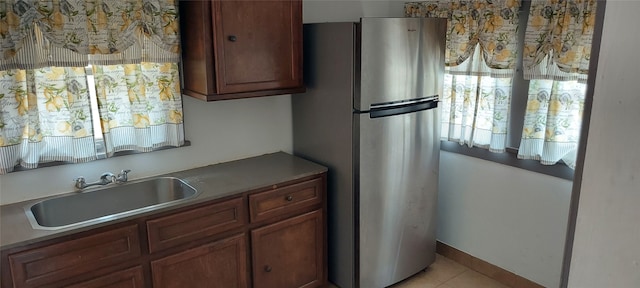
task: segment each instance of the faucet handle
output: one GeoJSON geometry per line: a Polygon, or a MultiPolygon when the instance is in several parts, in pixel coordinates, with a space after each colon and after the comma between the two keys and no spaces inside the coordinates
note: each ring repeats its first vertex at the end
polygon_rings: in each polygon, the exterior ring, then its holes
{"type": "Polygon", "coordinates": [[[81,176],[77,177],[79,178],[74,179],[75,184],[75,188],[80,189],[84,189],[86,184],[85,178],[81,176]]]}
{"type": "Polygon", "coordinates": [[[126,170],[121,170],[121,172],[117,175],[116,182],[120,183],[127,182],[128,180],[128,176],[127,174],[132,171],[129,169],[124,169],[126,170]]]}

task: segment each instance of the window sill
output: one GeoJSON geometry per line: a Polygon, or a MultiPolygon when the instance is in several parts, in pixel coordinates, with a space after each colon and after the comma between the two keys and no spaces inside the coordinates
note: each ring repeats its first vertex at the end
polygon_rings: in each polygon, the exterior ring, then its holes
{"type": "MultiPolygon", "coordinates": [[[[149,153],[157,151],[172,149],[191,146],[191,141],[185,140],[183,145],[178,147],[174,147],[168,146],[155,149],[153,151],[147,152],[129,151],[125,151],[115,152],[113,156],[102,159],[98,159],[91,162],[109,159],[116,157],[130,155],[146,153],[149,153]]],[[[78,163],[65,162],[61,161],[56,161],[52,162],[39,163],[37,168],[30,169],[21,167],[21,166],[17,165],[11,173],[25,171],[31,171],[39,168],[59,166],[63,165],[74,164],[78,163]]]]}
{"type": "Polygon", "coordinates": [[[465,145],[461,145],[457,143],[443,140],[441,143],[441,150],[464,155],[481,159],[530,171],[564,179],[572,181],[573,180],[574,170],[563,164],[549,165],[543,165],[535,160],[525,160],[517,158],[517,149],[511,148],[507,148],[506,153],[494,153],[482,148],[471,148],[465,145]]]}

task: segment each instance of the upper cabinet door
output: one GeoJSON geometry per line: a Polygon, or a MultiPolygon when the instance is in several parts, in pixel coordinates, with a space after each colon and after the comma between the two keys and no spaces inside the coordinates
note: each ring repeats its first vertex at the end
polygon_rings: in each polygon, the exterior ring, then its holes
{"type": "Polygon", "coordinates": [[[262,1],[230,0],[199,1],[193,0],[182,0],[180,4],[183,77],[183,90],[184,94],[208,101],[261,96],[300,93],[305,91],[303,83],[302,66],[302,0],[262,1]]]}
{"type": "Polygon", "coordinates": [[[302,85],[301,37],[302,37],[301,1],[215,1],[214,6],[214,25],[216,64],[217,72],[216,79],[218,93],[230,93],[298,87],[302,85]]]}

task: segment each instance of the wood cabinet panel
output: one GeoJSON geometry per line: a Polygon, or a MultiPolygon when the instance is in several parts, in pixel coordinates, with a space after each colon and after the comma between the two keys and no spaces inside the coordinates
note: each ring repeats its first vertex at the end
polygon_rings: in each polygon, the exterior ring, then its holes
{"type": "Polygon", "coordinates": [[[174,247],[195,240],[211,236],[221,232],[241,227],[246,224],[246,211],[241,197],[230,200],[163,217],[147,221],[147,227],[149,242],[149,251],[153,253],[170,247],[174,247]]]}
{"type": "Polygon", "coordinates": [[[251,235],[254,284],[256,288],[266,287],[270,288],[317,287],[325,284],[324,266],[324,252],[323,215],[321,209],[312,212],[275,223],[252,231],[251,235]]]}
{"type": "Polygon", "coordinates": [[[323,185],[322,179],[318,178],[300,183],[260,193],[249,195],[250,211],[250,217],[252,222],[259,221],[272,217],[285,214],[290,213],[300,208],[316,205],[322,203],[322,193],[323,185]]]}
{"type": "Polygon", "coordinates": [[[300,61],[297,51],[301,49],[301,37],[302,22],[298,11],[301,6],[301,1],[215,1],[214,27],[215,43],[217,58],[217,76],[218,90],[221,94],[292,87],[300,86],[301,73],[299,69],[300,61]]]}
{"type": "Polygon", "coordinates": [[[215,83],[215,70],[214,61],[212,16],[211,1],[180,1],[181,43],[182,47],[183,85],[184,93],[188,95],[206,99],[207,95],[213,95],[217,94],[215,83]]]}
{"type": "Polygon", "coordinates": [[[9,255],[10,268],[13,276],[14,287],[37,287],[67,278],[84,274],[100,268],[116,264],[131,259],[135,259],[141,255],[138,234],[138,225],[128,226],[56,244],[9,255]]]}
{"type": "Polygon", "coordinates": [[[199,1],[188,0],[180,2],[183,60],[184,94],[208,101],[261,96],[296,93],[304,91],[302,57],[302,0],[265,1],[227,0],[199,1]]]}
{"type": "Polygon", "coordinates": [[[139,266],[125,270],[113,273],[88,281],[80,283],[75,284],[67,287],[68,288],[141,288],[145,287],[144,282],[143,270],[142,267],[139,266]]]}
{"type": "Polygon", "coordinates": [[[166,257],[152,262],[151,264],[153,284],[153,288],[182,288],[186,287],[193,288],[203,287],[212,288],[236,288],[247,287],[247,254],[245,235],[241,234],[166,257]]]}

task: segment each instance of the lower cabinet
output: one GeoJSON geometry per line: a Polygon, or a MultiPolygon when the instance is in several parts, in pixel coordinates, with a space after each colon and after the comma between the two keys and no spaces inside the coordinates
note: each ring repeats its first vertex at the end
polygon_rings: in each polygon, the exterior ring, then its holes
{"type": "Polygon", "coordinates": [[[142,267],[139,266],[122,271],[115,272],[92,280],[83,282],[68,286],[68,288],[139,288],[144,287],[144,279],[142,267]]]}
{"type": "Polygon", "coordinates": [[[324,256],[323,218],[321,209],[312,212],[285,220],[260,228],[251,231],[254,288],[286,287],[319,287],[324,283],[323,254],[324,256]]]}
{"type": "Polygon", "coordinates": [[[179,253],[151,262],[151,271],[154,288],[182,288],[186,287],[195,288],[201,287],[222,288],[242,288],[247,287],[247,260],[245,235],[241,234],[179,253]]]}
{"type": "MultiPolygon", "coordinates": [[[[42,247],[27,247],[26,250],[8,255],[8,261],[14,287],[61,287],[70,285],[77,282],[87,282],[86,277],[93,275],[93,280],[101,277],[100,271],[116,270],[112,267],[139,259],[141,252],[139,241],[139,225],[132,224],[91,234],[83,237],[76,237],[42,247]]],[[[101,285],[83,287],[103,287],[101,285]]],[[[6,269],[4,264],[2,269],[6,269]]]]}
{"type": "Polygon", "coordinates": [[[157,214],[144,216],[120,223],[6,250],[1,251],[0,268],[1,288],[44,287],[99,288],[197,288],[201,287],[238,288],[275,288],[322,287],[327,284],[325,218],[326,173],[274,185],[211,201],[157,214]]]}

